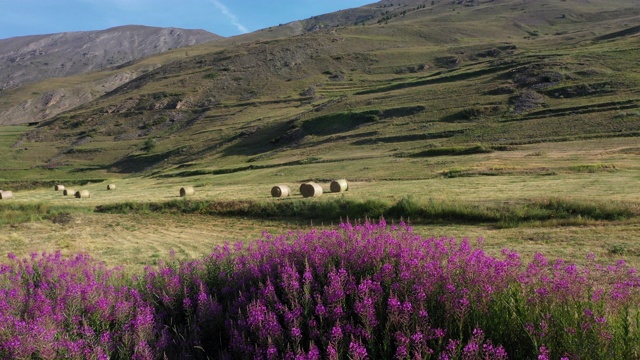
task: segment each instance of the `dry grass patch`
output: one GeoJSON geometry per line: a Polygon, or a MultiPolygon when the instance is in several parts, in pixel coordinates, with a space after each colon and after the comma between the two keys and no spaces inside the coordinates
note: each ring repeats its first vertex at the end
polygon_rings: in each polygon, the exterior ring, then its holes
{"type": "MultiPolygon", "coordinates": [[[[288,229],[306,229],[312,223],[287,222],[191,215],[169,215],[157,214],[141,215],[87,214],[78,214],[65,215],[58,221],[40,221],[7,226],[0,231],[0,254],[14,253],[19,256],[27,256],[33,252],[52,252],[60,249],[64,254],[88,253],[112,266],[123,265],[134,271],[156,263],[160,259],[168,259],[173,252],[177,258],[190,259],[206,256],[216,247],[225,243],[243,242],[258,239],[264,230],[277,235],[288,229]]],[[[585,261],[587,253],[594,253],[601,260],[609,263],[618,259],[625,259],[633,266],[640,267],[640,247],[635,240],[640,238],[640,224],[604,224],[600,225],[495,229],[491,227],[472,225],[414,225],[416,232],[425,236],[483,239],[485,251],[498,255],[503,248],[515,249],[528,261],[538,251],[551,258],[564,258],[570,261],[580,263],[585,261]]],[[[324,224],[313,222],[314,226],[329,228],[338,224],[324,224]]]]}
{"type": "MultiPolygon", "coordinates": [[[[5,226],[0,233],[0,254],[13,253],[20,257],[27,256],[31,253],[51,252],[59,250],[66,254],[87,253],[111,266],[123,265],[134,270],[157,263],[158,259],[168,259],[171,253],[175,253],[175,257],[192,259],[204,256],[212,252],[214,248],[227,242],[249,241],[259,238],[263,231],[277,232],[282,230],[283,224],[279,222],[222,218],[193,215],[184,216],[168,215],[123,215],[101,214],[71,214],[67,222],[41,221],[5,226]]],[[[292,223],[283,225],[295,228],[300,225],[292,223]]]]}

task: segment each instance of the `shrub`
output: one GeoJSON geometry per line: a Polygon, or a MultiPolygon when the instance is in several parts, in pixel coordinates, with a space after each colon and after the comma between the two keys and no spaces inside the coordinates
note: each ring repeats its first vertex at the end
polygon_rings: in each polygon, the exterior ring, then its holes
{"type": "Polygon", "coordinates": [[[113,358],[118,359],[151,359],[157,333],[155,311],[151,304],[143,299],[137,290],[123,284],[122,272],[107,269],[83,254],[66,259],[59,252],[54,254],[32,255],[30,259],[21,261],[10,255],[11,265],[2,265],[0,272],[0,318],[0,357],[7,359],[48,358],[84,359],[88,358],[101,359],[113,358]]]}
{"type": "MultiPolygon", "coordinates": [[[[0,267],[0,354],[5,358],[139,359],[194,358],[406,359],[419,357],[437,359],[515,359],[548,358],[635,359],[640,349],[640,277],[622,261],[603,267],[591,255],[583,268],[560,260],[551,262],[538,253],[529,264],[522,264],[519,254],[505,249],[500,257],[492,257],[466,240],[422,238],[404,223],[388,226],[384,220],[358,224],[343,223],[336,229],[266,235],[252,243],[220,246],[203,260],[183,261],[172,260],[147,269],[142,276],[129,280],[120,269],[107,269],[83,254],[66,260],[59,253],[20,260],[11,257],[11,264],[0,267]]],[[[412,207],[410,199],[403,206],[412,207]]]]}
{"type": "Polygon", "coordinates": [[[155,149],[157,145],[156,140],[152,138],[148,138],[144,143],[142,149],[142,150],[146,152],[150,152],[154,150],[155,149]]]}

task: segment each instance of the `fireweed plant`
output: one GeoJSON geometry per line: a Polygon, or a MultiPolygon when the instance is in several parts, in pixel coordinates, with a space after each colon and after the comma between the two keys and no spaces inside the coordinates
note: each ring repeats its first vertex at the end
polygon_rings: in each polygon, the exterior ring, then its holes
{"type": "Polygon", "coordinates": [[[27,259],[19,260],[10,254],[11,265],[0,265],[0,359],[94,359],[125,358],[141,359],[154,358],[150,346],[155,342],[156,332],[155,310],[152,303],[145,300],[139,291],[124,284],[123,272],[118,269],[109,269],[85,255],[79,255],[66,259],[58,252],[54,254],[33,255],[27,259]]]}
{"type": "Polygon", "coordinates": [[[135,277],[127,277],[121,269],[109,269],[85,255],[66,259],[58,253],[37,255],[21,260],[10,255],[10,264],[0,267],[0,357],[8,359],[26,358],[119,359],[434,359],[640,359],[640,276],[622,261],[610,266],[601,266],[592,255],[582,267],[559,260],[552,262],[539,253],[529,264],[524,264],[517,253],[505,249],[499,258],[489,256],[482,250],[481,241],[473,245],[467,240],[423,238],[405,224],[388,225],[382,220],[358,224],[342,223],[338,229],[291,232],[280,235],[264,234],[261,239],[248,244],[225,245],[204,259],[193,261],[170,260],[135,277]]]}

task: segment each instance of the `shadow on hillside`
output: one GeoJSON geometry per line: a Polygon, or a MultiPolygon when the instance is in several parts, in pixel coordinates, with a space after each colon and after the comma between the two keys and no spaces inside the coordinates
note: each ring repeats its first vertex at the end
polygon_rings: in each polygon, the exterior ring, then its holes
{"type": "Polygon", "coordinates": [[[108,166],[111,171],[122,173],[135,173],[144,171],[159,164],[172,157],[181,153],[181,149],[175,149],[167,152],[156,154],[140,154],[130,155],[123,158],[108,166]]]}
{"type": "MultiPolygon", "coordinates": [[[[222,152],[226,155],[243,155],[247,156],[256,155],[296,144],[306,136],[311,135],[321,137],[332,136],[345,133],[382,120],[416,115],[426,110],[423,105],[393,108],[381,110],[376,109],[357,112],[342,112],[320,116],[305,120],[295,119],[270,126],[259,128],[255,128],[250,132],[246,131],[226,142],[229,143],[238,140],[222,152]]],[[[361,134],[341,135],[333,139],[326,139],[326,141],[335,141],[379,135],[376,131],[371,131],[361,134]]]]}

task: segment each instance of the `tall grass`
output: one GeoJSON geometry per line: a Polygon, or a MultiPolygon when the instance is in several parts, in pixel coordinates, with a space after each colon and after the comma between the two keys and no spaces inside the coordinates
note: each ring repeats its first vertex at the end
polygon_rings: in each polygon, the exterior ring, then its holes
{"type": "Polygon", "coordinates": [[[67,179],[63,180],[22,180],[0,181],[0,188],[7,189],[11,189],[12,191],[21,190],[28,190],[40,188],[45,188],[49,187],[52,188],[56,185],[60,184],[73,185],[80,185],[80,186],[93,183],[99,183],[105,181],[105,179],[67,179]]]}
{"type": "Polygon", "coordinates": [[[419,202],[411,197],[406,197],[392,204],[379,200],[353,200],[342,197],[323,201],[292,200],[288,201],[217,201],[177,200],[155,203],[138,203],[130,202],[102,205],[96,208],[96,212],[109,213],[153,212],[233,216],[246,216],[260,218],[289,219],[305,219],[338,222],[342,219],[359,219],[384,217],[390,219],[409,219],[415,223],[476,223],[495,224],[499,226],[516,226],[530,222],[552,221],[556,224],[560,221],[572,222],[625,220],[639,215],[640,210],[631,204],[608,202],[610,203],[584,202],[559,198],[544,199],[518,203],[496,204],[479,204],[430,200],[426,202],[419,202]]]}
{"type": "Polygon", "coordinates": [[[186,358],[199,359],[416,359],[632,359],[640,357],[640,276],[622,261],[606,267],[590,255],[582,267],[560,260],[552,263],[538,253],[530,263],[523,263],[518,254],[505,249],[499,258],[488,256],[479,245],[447,238],[422,238],[404,223],[389,226],[382,220],[378,223],[342,224],[336,229],[266,235],[250,244],[218,247],[206,259],[182,262],[173,260],[148,269],[140,276],[128,279],[119,269],[107,269],[83,255],[64,260],[59,254],[37,256],[22,260],[11,257],[11,264],[0,267],[0,354],[1,358],[140,359],[186,358]]]}
{"type": "Polygon", "coordinates": [[[443,147],[438,147],[429,149],[415,153],[410,156],[414,157],[432,157],[452,155],[456,156],[463,155],[477,154],[490,153],[494,150],[481,145],[476,145],[468,147],[463,146],[443,147]]]}
{"type": "Polygon", "coordinates": [[[92,211],[89,208],[51,205],[44,203],[22,204],[24,203],[0,203],[0,226],[29,222],[53,219],[61,215],[70,213],[87,212],[92,211]]]}

